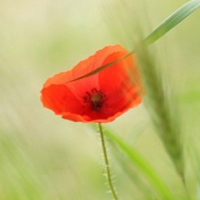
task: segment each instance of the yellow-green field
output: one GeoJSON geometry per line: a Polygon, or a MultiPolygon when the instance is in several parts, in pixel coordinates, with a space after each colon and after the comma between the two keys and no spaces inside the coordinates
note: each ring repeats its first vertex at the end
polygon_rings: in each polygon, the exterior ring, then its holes
{"type": "MultiPolygon", "coordinates": [[[[56,0],[10,0],[6,1],[0,0],[0,7],[0,200],[112,200],[105,176],[102,152],[98,131],[94,131],[88,124],[64,120],[49,110],[44,109],[40,101],[40,91],[45,80],[57,73],[68,70],[79,62],[105,46],[109,45],[120,44],[129,50],[133,49],[141,35],[146,36],[167,17],[187,1],[183,0],[174,1],[170,0],[108,0],[56,0]]],[[[178,124],[181,128],[181,139],[184,145],[185,173],[187,189],[189,194],[189,199],[200,200],[200,194],[200,95],[200,10],[197,10],[177,26],[150,47],[150,52],[167,84],[170,85],[173,95],[173,104],[178,110],[177,114],[178,124]]],[[[107,124],[117,135],[137,150],[146,161],[151,165],[166,184],[170,192],[174,196],[174,200],[188,199],[181,178],[177,175],[174,165],[157,134],[148,111],[145,97],[143,103],[136,108],[130,110],[111,123],[107,124]]],[[[162,198],[143,173],[128,160],[108,139],[107,144],[112,174],[119,198],[125,200],[161,200],[162,198]]]]}

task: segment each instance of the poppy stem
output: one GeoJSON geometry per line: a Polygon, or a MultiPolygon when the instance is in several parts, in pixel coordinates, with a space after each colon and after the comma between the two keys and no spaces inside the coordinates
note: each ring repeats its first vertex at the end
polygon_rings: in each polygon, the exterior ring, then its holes
{"type": "Polygon", "coordinates": [[[111,192],[114,198],[114,200],[118,200],[118,198],[115,191],[114,187],[112,183],[111,174],[110,169],[109,162],[106,149],[105,141],[102,127],[101,123],[98,123],[100,133],[101,141],[103,152],[104,159],[105,163],[106,172],[109,186],[111,190],[111,192]]]}

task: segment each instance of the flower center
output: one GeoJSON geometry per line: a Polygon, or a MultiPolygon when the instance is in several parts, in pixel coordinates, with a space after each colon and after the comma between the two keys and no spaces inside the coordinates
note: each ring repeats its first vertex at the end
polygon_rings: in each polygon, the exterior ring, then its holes
{"type": "Polygon", "coordinates": [[[101,110],[101,109],[105,103],[107,99],[106,95],[104,94],[102,90],[98,90],[95,88],[93,88],[90,92],[86,92],[85,96],[83,98],[84,103],[88,104],[90,109],[97,112],[101,110]]]}

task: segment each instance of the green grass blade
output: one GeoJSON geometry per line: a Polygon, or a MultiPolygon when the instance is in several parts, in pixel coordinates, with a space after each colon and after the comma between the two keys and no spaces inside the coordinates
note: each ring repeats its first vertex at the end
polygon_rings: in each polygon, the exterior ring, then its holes
{"type": "MultiPolygon", "coordinates": [[[[129,163],[129,158],[124,156],[124,154],[112,140],[108,140],[109,144],[110,144],[112,149],[112,153],[114,156],[118,164],[123,171],[123,172],[131,182],[132,184],[133,182],[134,187],[141,192],[144,197],[144,199],[149,199],[150,197],[155,200],[156,197],[155,194],[156,191],[152,191],[152,187],[148,184],[149,183],[143,180],[144,176],[142,173],[138,173],[138,169],[131,163],[129,163]]],[[[112,134],[114,134],[113,132],[112,130],[112,134]]]]}
{"type": "Polygon", "coordinates": [[[143,82],[146,94],[146,107],[149,114],[154,125],[156,131],[158,135],[162,141],[167,153],[171,158],[178,173],[181,177],[184,183],[184,171],[185,173],[184,164],[183,150],[182,133],[181,124],[178,106],[173,99],[173,92],[172,87],[170,87],[169,80],[163,73],[160,67],[157,67],[161,64],[157,64],[154,57],[152,52],[150,52],[141,42],[141,45],[137,47],[137,51],[136,53],[141,72],[143,82]]]}
{"type": "Polygon", "coordinates": [[[150,44],[154,42],[164,35],[172,29],[197,9],[200,7],[200,0],[194,0],[185,4],[173,13],[157,27],[144,41],[144,42],[146,45],[150,44]]]}
{"type": "MultiPolygon", "coordinates": [[[[147,45],[151,44],[156,41],[172,29],[187,17],[200,7],[200,0],[194,0],[185,4],[173,13],[167,18],[151,33],[143,40],[144,44],[147,45]]],[[[135,52],[135,49],[132,50],[132,51],[123,57],[115,61],[99,67],[93,71],[90,72],[84,75],[70,81],[68,82],[71,82],[85,78],[93,75],[105,69],[110,66],[119,62],[125,58],[129,56],[135,52]]]]}
{"type": "MultiPolygon", "coordinates": [[[[114,134],[106,127],[106,130],[104,130],[104,134],[108,136],[119,148],[120,149],[124,152],[132,163],[142,172],[151,183],[157,191],[163,200],[172,200],[172,198],[170,193],[168,190],[166,185],[156,173],[154,169],[150,166],[150,164],[141,157],[137,151],[133,149],[134,148],[125,142],[120,138],[114,134]]],[[[96,127],[95,125],[91,125],[91,126],[96,132],[96,127]]]]}

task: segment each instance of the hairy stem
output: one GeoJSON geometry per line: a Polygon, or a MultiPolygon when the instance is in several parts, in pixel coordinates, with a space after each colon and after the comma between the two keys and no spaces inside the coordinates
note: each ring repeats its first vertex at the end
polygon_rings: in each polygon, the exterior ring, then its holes
{"type": "Polygon", "coordinates": [[[98,123],[100,133],[101,141],[103,152],[104,159],[105,163],[106,172],[109,186],[111,190],[111,192],[113,196],[114,200],[118,200],[117,194],[116,193],[112,182],[110,169],[109,162],[106,149],[105,141],[103,132],[101,123],[98,123]]]}

